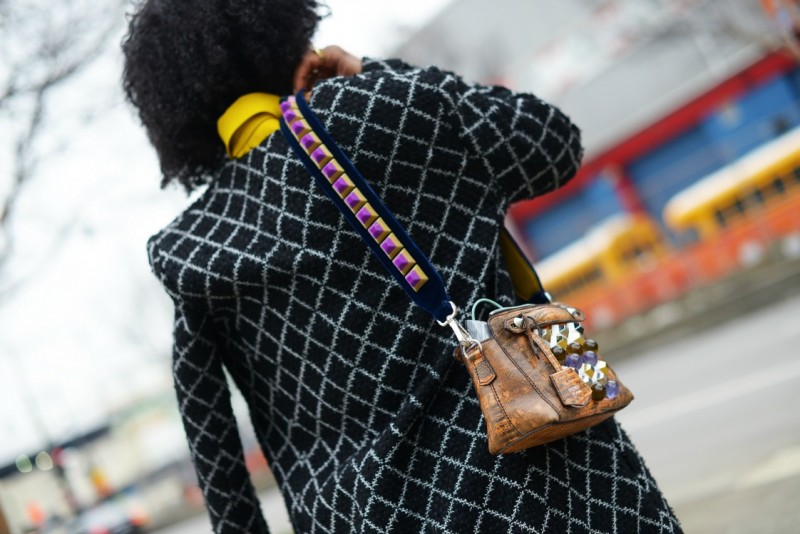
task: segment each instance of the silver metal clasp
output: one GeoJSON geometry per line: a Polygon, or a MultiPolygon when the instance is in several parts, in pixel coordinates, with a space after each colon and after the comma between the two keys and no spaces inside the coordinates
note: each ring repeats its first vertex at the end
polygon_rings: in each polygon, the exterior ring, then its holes
{"type": "Polygon", "coordinates": [[[458,308],[451,300],[452,313],[443,321],[436,321],[441,326],[450,326],[454,333],[462,349],[462,353],[466,354],[466,350],[474,346],[477,346],[482,349],[481,343],[472,337],[456,318],[458,314],[458,308]]]}

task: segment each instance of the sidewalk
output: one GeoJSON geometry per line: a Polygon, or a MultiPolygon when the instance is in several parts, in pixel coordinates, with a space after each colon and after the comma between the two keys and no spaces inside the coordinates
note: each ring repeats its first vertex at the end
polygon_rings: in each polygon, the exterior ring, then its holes
{"type": "Polygon", "coordinates": [[[794,477],[736,492],[729,492],[676,506],[674,510],[681,520],[684,531],[708,534],[721,533],[729,534],[780,533],[797,532],[800,524],[800,507],[797,500],[800,495],[800,477],[794,477]]]}

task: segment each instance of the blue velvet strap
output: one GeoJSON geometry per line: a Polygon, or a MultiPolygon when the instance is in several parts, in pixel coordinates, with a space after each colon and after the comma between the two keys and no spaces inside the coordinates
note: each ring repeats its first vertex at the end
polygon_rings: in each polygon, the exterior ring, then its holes
{"type": "Polygon", "coordinates": [[[454,310],[441,276],[348,158],[333,140],[308,106],[301,91],[294,97],[288,97],[281,102],[282,117],[280,126],[282,132],[300,159],[321,188],[334,203],[383,266],[416,304],[423,308],[439,321],[445,321],[454,310]]]}
{"type": "MultiPolygon", "coordinates": [[[[330,198],[380,262],[415,303],[426,310],[438,320],[443,322],[453,311],[453,305],[440,275],[403,227],[383,203],[358,170],[331,137],[305,101],[302,90],[295,96],[285,98],[281,103],[282,118],[280,122],[281,131],[300,159],[326,195],[330,198]]],[[[500,237],[500,244],[514,282],[515,292],[523,301],[536,304],[550,302],[531,263],[511,235],[504,229],[500,237]]]]}

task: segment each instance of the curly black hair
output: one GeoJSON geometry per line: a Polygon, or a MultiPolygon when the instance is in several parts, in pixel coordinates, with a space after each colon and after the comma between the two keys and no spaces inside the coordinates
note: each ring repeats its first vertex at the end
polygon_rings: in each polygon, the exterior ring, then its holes
{"type": "Polygon", "coordinates": [[[159,158],[162,174],[162,187],[175,180],[189,190],[208,181],[225,159],[225,151],[216,129],[216,120],[241,95],[257,91],[288,95],[292,89],[292,75],[302,56],[307,51],[320,19],[318,12],[320,5],[316,0],[147,0],[139,4],[130,19],[128,33],[122,45],[125,60],[123,86],[127,98],[135,107],[159,158]]]}

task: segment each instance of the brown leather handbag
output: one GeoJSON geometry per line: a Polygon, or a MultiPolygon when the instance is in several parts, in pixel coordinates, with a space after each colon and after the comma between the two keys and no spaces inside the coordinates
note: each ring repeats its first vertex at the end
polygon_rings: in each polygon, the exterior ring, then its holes
{"type": "Polygon", "coordinates": [[[634,397],[597,353],[598,346],[594,341],[585,339],[580,324],[585,317],[579,310],[556,304],[542,304],[503,309],[491,314],[487,322],[492,337],[456,350],[455,357],[466,365],[473,382],[486,423],[490,454],[511,453],[560,439],[601,422],[629,404],[634,397]]]}
{"type": "Polygon", "coordinates": [[[508,232],[503,231],[500,241],[518,295],[527,305],[496,310],[486,321],[468,321],[465,329],[458,320],[458,309],[449,296],[439,273],[328,133],[310,109],[301,92],[282,101],[281,131],[309,172],[379,261],[415,303],[430,313],[443,326],[451,326],[459,343],[455,357],[465,364],[472,378],[486,422],[490,454],[512,453],[561,438],[601,422],[629,403],[633,397],[597,353],[597,343],[583,337],[583,313],[573,308],[551,303],[532,266],[508,232]]]}

